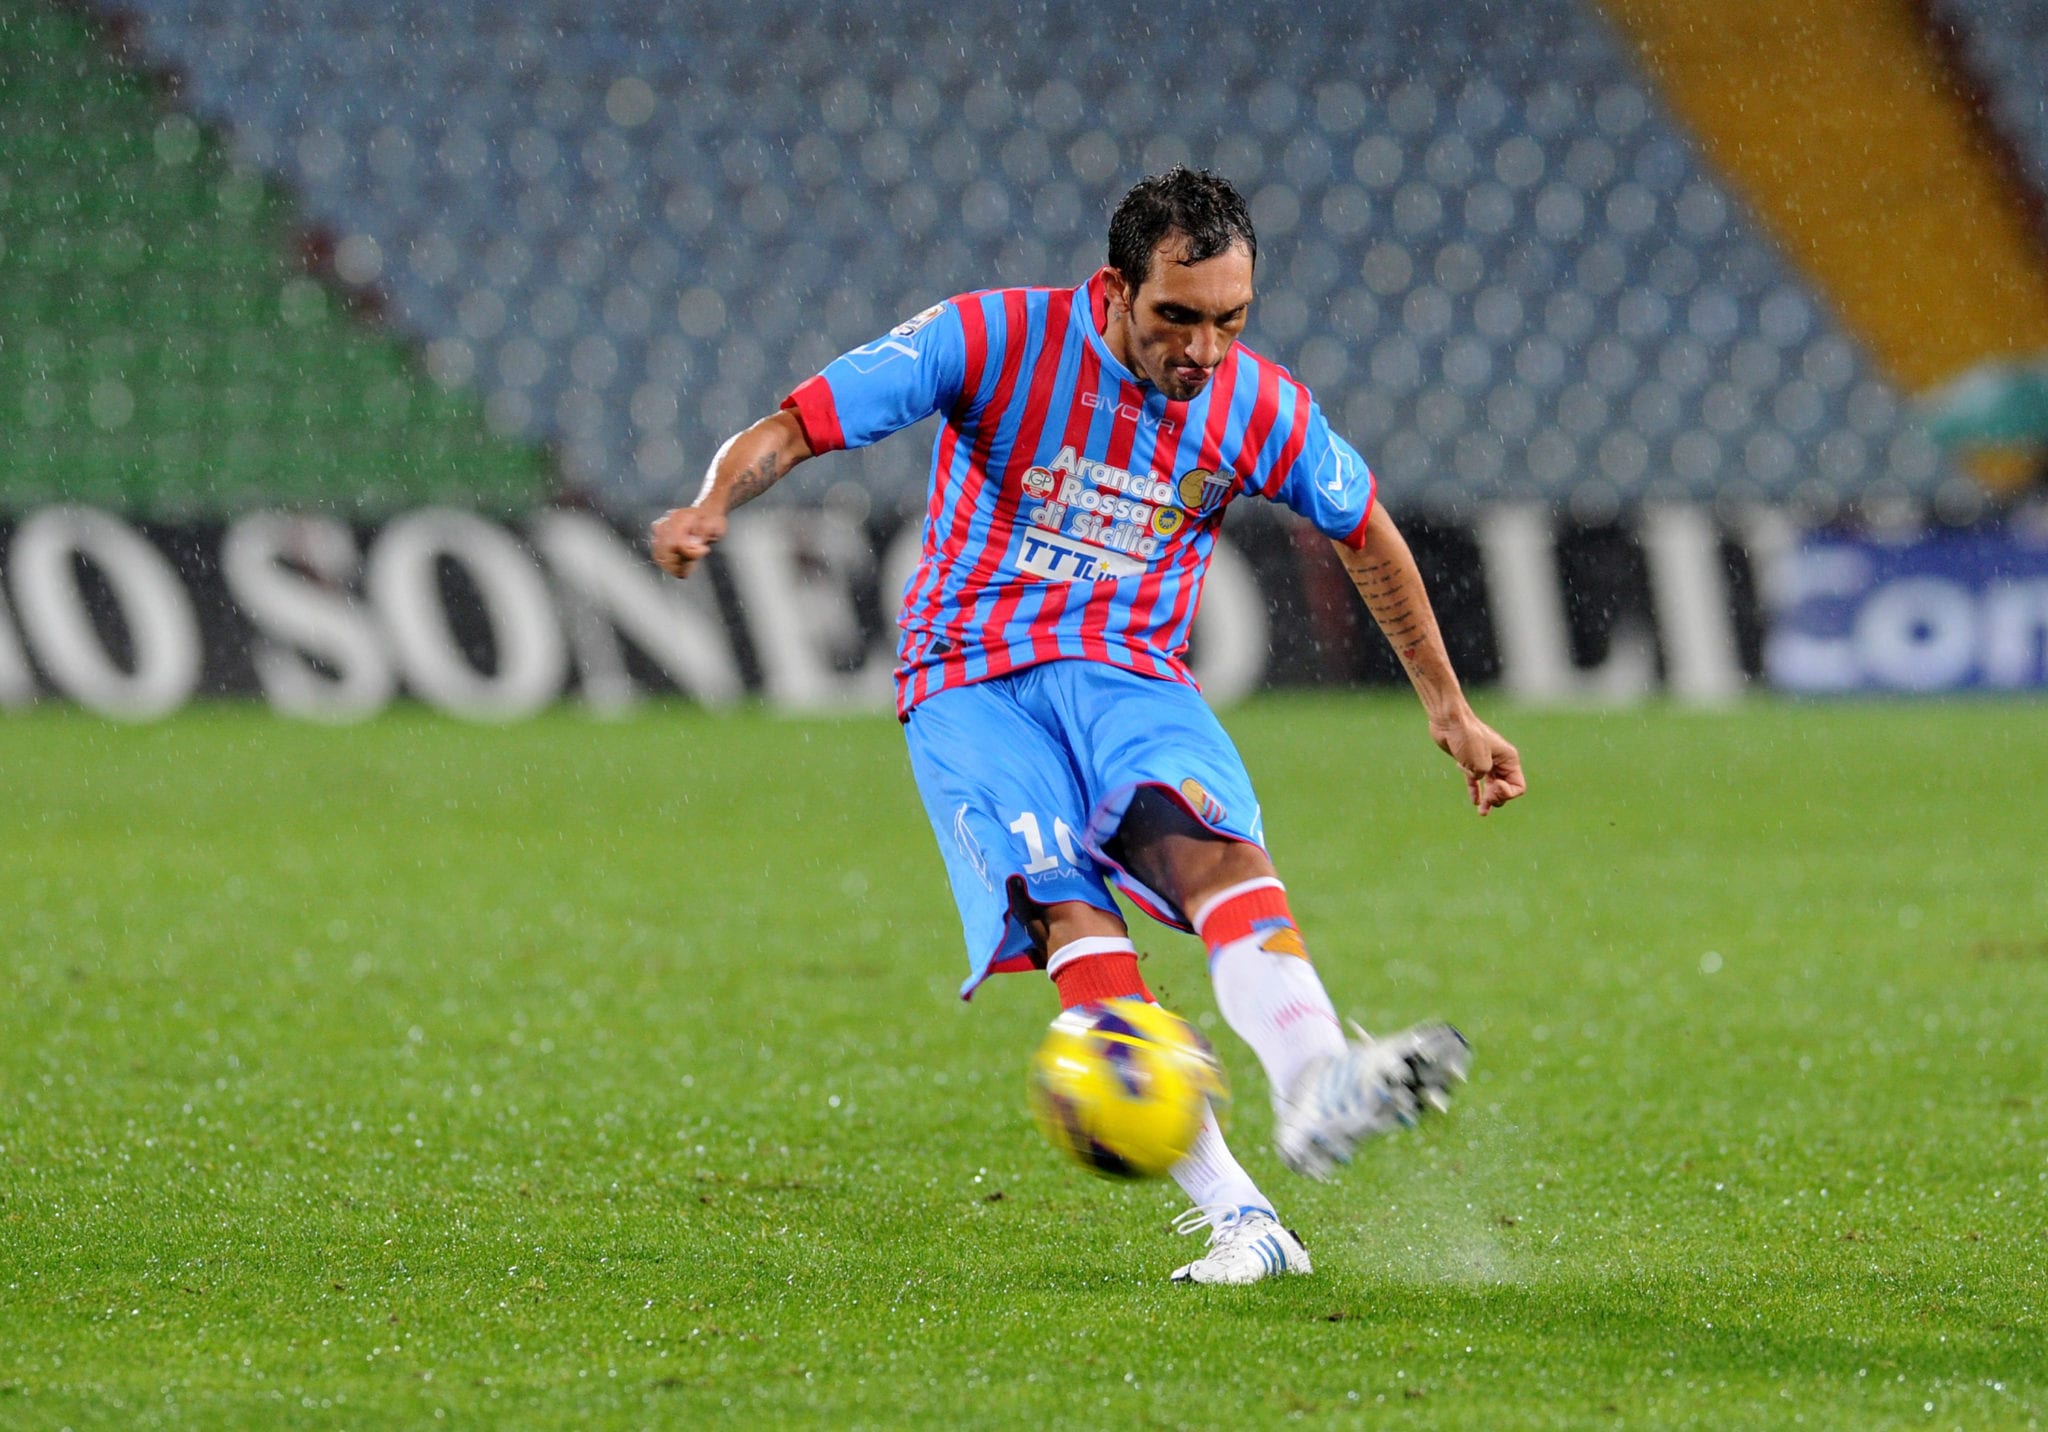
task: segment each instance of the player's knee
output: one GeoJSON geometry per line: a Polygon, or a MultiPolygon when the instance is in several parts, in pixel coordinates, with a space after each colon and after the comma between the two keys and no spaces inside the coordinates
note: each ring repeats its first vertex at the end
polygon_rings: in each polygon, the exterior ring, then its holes
{"type": "Polygon", "coordinates": [[[1112,844],[1112,854],[1148,886],[1189,910],[1206,895],[1243,881],[1272,877],[1276,871],[1262,847],[1216,833],[1163,793],[1148,787],[1137,792],[1112,844]]]}
{"type": "Polygon", "coordinates": [[[1035,907],[1041,913],[1036,929],[1032,920],[1026,919],[1026,929],[1032,932],[1041,951],[1056,951],[1077,940],[1093,938],[1129,938],[1127,929],[1120,916],[1082,901],[1063,901],[1035,907]]]}

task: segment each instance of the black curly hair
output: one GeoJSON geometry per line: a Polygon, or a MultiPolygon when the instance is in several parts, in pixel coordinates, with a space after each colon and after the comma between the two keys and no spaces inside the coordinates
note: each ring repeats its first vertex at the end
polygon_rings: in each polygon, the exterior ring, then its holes
{"type": "Polygon", "coordinates": [[[1134,293],[1149,276],[1153,250],[1169,233],[1184,235],[1188,247],[1182,262],[1192,263],[1211,258],[1242,241],[1256,262],[1257,243],[1247,202],[1227,180],[1209,171],[1179,166],[1141,180],[1122,197],[1111,218],[1108,234],[1108,263],[1119,272],[1134,293]]]}

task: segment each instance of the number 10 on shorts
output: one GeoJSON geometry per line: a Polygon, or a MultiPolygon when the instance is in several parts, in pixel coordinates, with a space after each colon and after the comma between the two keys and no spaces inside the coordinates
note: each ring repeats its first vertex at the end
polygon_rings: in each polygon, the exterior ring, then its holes
{"type": "Polygon", "coordinates": [[[1024,875],[1038,875],[1060,868],[1062,855],[1067,865],[1079,868],[1082,863],[1077,847],[1075,832],[1059,817],[1055,817],[1053,823],[1054,836],[1061,856],[1050,854],[1046,848],[1039,818],[1034,812],[1024,811],[1007,829],[1022,836],[1030,860],[1023,868],[1024,875]]]}

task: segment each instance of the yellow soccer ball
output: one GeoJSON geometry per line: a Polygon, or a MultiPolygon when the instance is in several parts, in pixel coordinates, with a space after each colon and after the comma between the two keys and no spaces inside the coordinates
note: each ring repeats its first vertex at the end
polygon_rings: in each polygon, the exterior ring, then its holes
{"type": "Polygon", "coordinates": [[[1205,1038],[1178,1015],[1139,999],[1127,998],[1070,1008],[1055,1019],[1029,1066],[1028,1095],[1034,1119],[1049,1142],[1088,1170],[1104,1177],[1132,1179],[1163,1176],[1189,1152],[1202,1126],[1205,1102],[1221,1111],[1228,1105],[1228,1087],[1219,1062],[1205,1038]]]}

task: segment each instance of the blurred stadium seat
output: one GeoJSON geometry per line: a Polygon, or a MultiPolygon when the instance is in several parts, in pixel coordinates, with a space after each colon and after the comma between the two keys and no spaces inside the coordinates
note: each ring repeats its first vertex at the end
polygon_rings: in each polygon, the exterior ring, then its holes
{"type": "Polygon", "coordinates": [[[418,374],[401,344],[352,322],[288,259],[295,239],[287,204],[256,172],[225,165],[217,148],[186,115],[159,107],[76,16],[45,4],[0,0],[0,126],[9,163],[0,178],[0,379],[10,411],[0,425],[18,439],[0,444],[0,501],[16,510],[53,500],[94,502],[167,518],[284,502],[364,515],[440,499],[510,511],[528,506],[544,492],[545,464],[531,448],[486,439],[466,397],[451,397],[418,374]]]}
{"type": "Polygon", "coordinates": [[[2035,0],[1930,0],[1930,11],[1938,21],[1950,27],[1960,46],[1963,60],[1988,98],[1988,118],[2015,152],[2037,199],[2048,203],[2048,7],[2035,0]]]}
{"type": "MultiPolygon", "coordinates": [[[[296,0],[129,0],[150,57],[187,77],[186,103],[225,128],[238,161],[280,175],[334,239],[334,273],[383,299],[441,381],[476,389],[496,435],[555,443],[571,480],[620,513],[661,507],[685,492],[717,441],[827,359],[947,293],[999,283],[1073,283],[1100,262],[1107,209],[1136,175],[1181,161],[1216,167],[1247,189],[1262,236],[1261,297],[1250,338],[1306,378],[1402,504],[1453,520],[1498,497],[1538,498],[1589,521],[1659,497],[1792,502],[1821,509],[1874,492],[1927,495],[1943,476],[1935,451],[1858,348],[1699,162],[1592,11],[1573,1],[1385,0],[1312,12],[1275,3],[1197,5],[1159,13],[1060,0],[1019,13],[898,3],[718,5],[296,0]]],[[[922,478],[922,453],[899,443],[862,465],[884,497],[908,497],[922,478]]]]}

